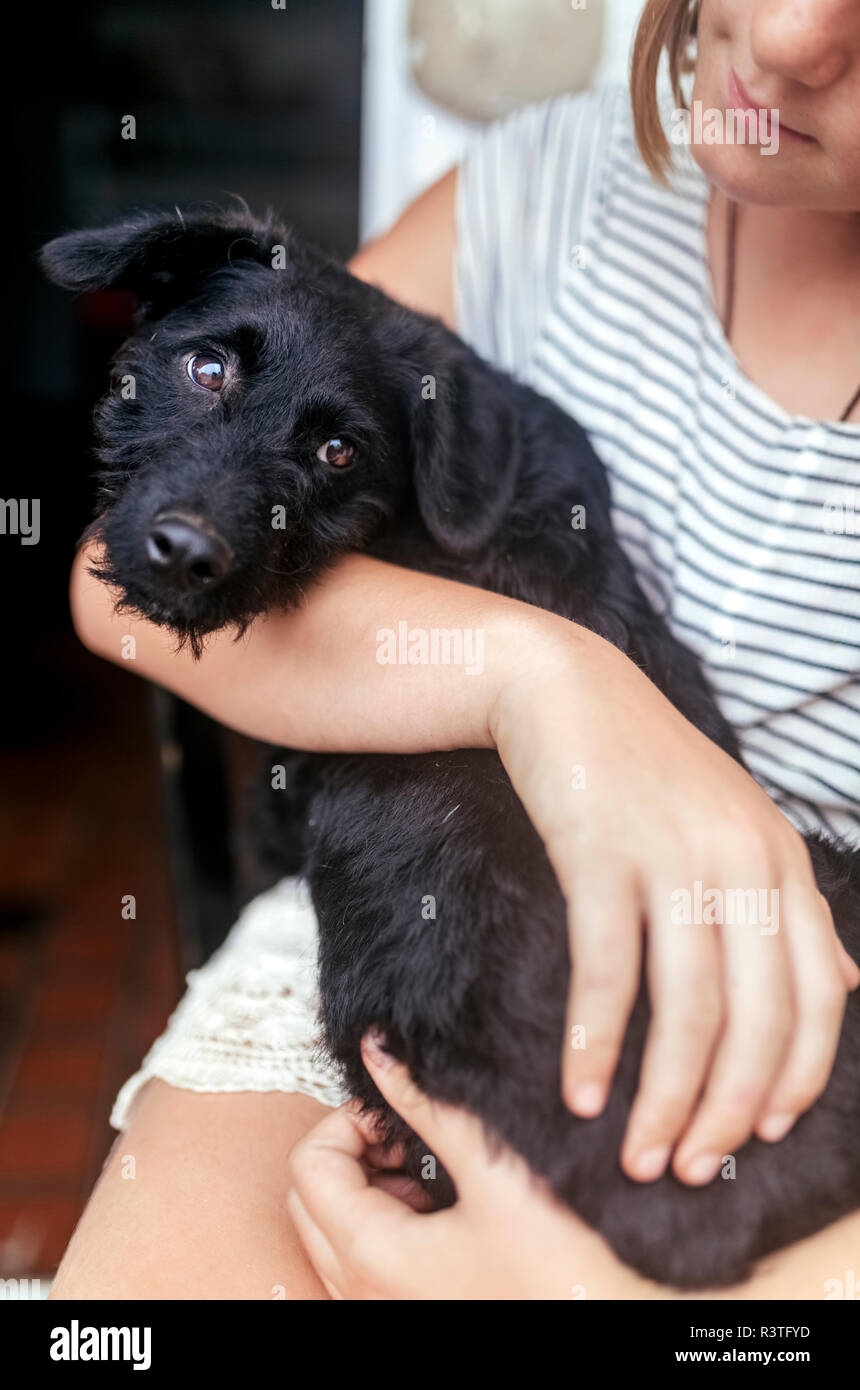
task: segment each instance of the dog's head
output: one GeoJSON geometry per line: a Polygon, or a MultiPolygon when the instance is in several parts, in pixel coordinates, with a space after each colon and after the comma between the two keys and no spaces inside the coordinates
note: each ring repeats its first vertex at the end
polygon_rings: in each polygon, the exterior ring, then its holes
{"type": "Polygon", "coordinates": [[[334,557],[367,544],[405,507],[414,507],[439,546],[466,553],[487,543],[509,502],[516,465],[516,420],[502,390],[442,325],[404,309],[272,221],[260,222],[243,213],[141,214],[98,229],[70,233],[44,247],[42,262],[51,280],[71,290],[127,289],[139,304],[137,330],[116,356],[112,387],[96,413],[102,475],[98,529],[107,553],[102,575],[119,590],[119,601],[190,640],[198,652],[204,634],[234,623],[241,627],[265,608],[290,605],[334,557]]]}

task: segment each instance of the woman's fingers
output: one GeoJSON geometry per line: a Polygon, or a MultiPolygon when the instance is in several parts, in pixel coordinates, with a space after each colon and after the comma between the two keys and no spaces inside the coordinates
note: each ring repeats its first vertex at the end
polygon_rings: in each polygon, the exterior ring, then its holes
{"type": "Polygon", "coordinates": [[[846,990],[853,991],[860,986],[860,968],[837,937],[836,945],[838,962],[846,990]]]}
{"type": "Polygon", "coordinates": [[[617,866],[607,865],[602,873],[579,870],[576,882],[568,896],[570,931],[571,977],[562,1067],[563,1097],[569,1109],[584,1118],[599,1114],[605,1105],[640,980],[642,946],[639,899],[632,880],[619,877],[617,866]]]}
{"type": "Polygon", "coordinates": [[[377,1195],[384,1201],[384,1193],[375,1194],[363,1165],[371,1119],[360,1114],[352,1102],[326,1116],[293,1150],[288,1161],[288,1171],[292,1187],[298,1195],[308,1215],[331,1237],[342,1237],[347,1234],[362,1202],[377,1195]]]}
{"type": "Polygon", "coordinates": [[[404,1173],[386,1172],[373,1172],[369,1178],[370,1185],[379,1189],[407,1205],[412,1211],[424,1213],[432,1211],[433,1205],[430,1195],[420,1184],[404,1173]]]}
{"type": "MultiPolygon", "coordinates": [[[[378,1125],[350,1103],[329,1115],[294,1148],[287,1163],[291,1187],[287,1199],[288,1209],[315,1268],[333,1296],[350,1299],[404,1297],[421,1284],[421,1271],[429,1259],[440,1267],[443,1284],[451,1262],[451,1244],[461,1203],[452,1210],[427,1215],[428,1196],[405,1176],[368,1162],[369,1153],[378,1157],[378,1125]]],[[[405,1067],[383,1051],[378,1039],[369,1034],[361,1046],[366,1065],[382,1094],[416,1133],[420,1134],[449,1169],[462,1197],[474,1190],[483,1203],[509,1210],[512,1192],[521,1193],[523,1161],[488,1153],[482,1124],[464,1111],[430,1101],[413,1083],[405,1067]]]]}
{"type": "Polygon", "coordinates": [[[404,1143],[400,1142],[390,1145],[375,1140],[376,1124],[375,1118],[370,1114],[358,1117],[360,1124],[367,1120],[369,1140],[364,1156],[364,1162],[370,1167],[376,1169],[399,1169],[403,1167],[406,1154],[406,1147],[404,1143]]]}
{"type": "Polygon", "coordinates": [[[346,1281],[342,1267],[329,1241],[308,1213],[297,1191],[293,1189],[288,1193],[287,1206],[292,1221],[314,1269],[332,1299],[343,1300],[346,1281]]]}
{"type": "Polygon", "coordinates": [[[489,1184],[503,1181],[510,1161],[506,1153],[489,1154],[482,1122],[466,1111],[444,1103],[430,1100],[413,1082],[406,1067],[385,1051],[380,1039],[371,1033],[365,1036],[362,1045],[363,1060],[375,1083],[385,1098],[401,1117],[428,1145],[428,1153],[442,1162],[454,1181],[460,1196],[485,1195],[489,1184]]]}
{"type": "Polygon", "coordinates": [[[794,976],[797,1019],[790,1048],[756,1125],[756,1132],[762,1140],[777,1141],[787,1133],[797,1117],[819,1097],[828,1082],[836,1053],[851,975],[846,971],[842,957],[845,953],[836,935],[829,907],[812,882],[791,880],[781,893],[785,919],[784,938],[794,976]]]}
{"type": "Polygon", "coordinates": [[[363,1298],[375,1289],[381,1292],[386,1277],[402,1284],[410,1275],[412,1224],[422,1219],[400,1200],[377,1187],[368,1179],[363,1160],[372,1126],[367,1117],[360,1116],[350,1104],[328,1114],[292,1151],[287,1164],[290,1187],[286,1205],[312,1262],[329,1290],[336,1289],[340,1297],[354,1296],[359,1287],[363,1298]]]}
{"type": "Polygon", "coordinates": [[[652,1013],[637,1092],[622,1148],[622,1165],[628,1175],[640,1181],[653,1181],[661,1176],[698,1100],[722,1025],[724,1004],[720,945],[714,926],[671,923],[671,890],[665,888],[656,892],[648,912],[647,974],[652,1013]]]}
{"type": "MultiPolygon", "coordinates": [[[[783,932],[773,929],[773,923],[759,924],[755,920],[731,924],[724,922],[718,929],[722,947],[725,988],[726,1025],[714,1056],[704,1096],[674,1155],[673,1168],[680,1180],[701,1186],[716,1177],[725,1156],[734,1153],[749,1137],[783,1063],[791,1041],[795,1017],[794,981],[783,932]]],[[[738,881],[754,883],[768,877],[745,875],[738,881]]]]}
{"type": "MultiPolygon", "coordinates": [[[[385,1287],[408,1288],[416,1263],[412,1256],[451,1213],[419,1214],[428,1201],[405,1176],[382,1168],[377,1125],[372,1115],[362,1114],[352,1104],[331,1113],[292,1150],[288,1165],[291,1188],[287,1201],[296,1226],[320,1277],[343,1297],[384,1296],[385,1287]]],[[[516,1162],[505,1154],[489,1155],[481,1122],[466,1112],[428,1099],[413,1083],[406,1068],[385,1052],[375,1035],[368,1035],[361,1048],[367,1068],[385,1098],[450,1172],[462,1197],[474,1191],[483,1202],[505,1199],[516,1162]]]]}

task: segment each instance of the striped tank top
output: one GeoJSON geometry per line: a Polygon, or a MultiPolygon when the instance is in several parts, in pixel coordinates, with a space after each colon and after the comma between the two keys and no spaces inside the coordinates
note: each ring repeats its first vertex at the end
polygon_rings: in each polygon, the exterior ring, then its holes
{"type": "Polygon", "coordinates": [[[669,190],[655,183],[637,153],[627,92],[611,90],[558,99],[516,113],[479,134],[466,154],[458,177],[455,288],[458,331],[482,356],[552,399],[584,426],[609,475],[615,526],[644,590],[679,639],[698,655],[753,774],[796,825],[860,841],[860,426],[791,416],[744,376],[727,342],[713,304],[704,240],[709,185],[690,157],[683,158],[669,190]]]}

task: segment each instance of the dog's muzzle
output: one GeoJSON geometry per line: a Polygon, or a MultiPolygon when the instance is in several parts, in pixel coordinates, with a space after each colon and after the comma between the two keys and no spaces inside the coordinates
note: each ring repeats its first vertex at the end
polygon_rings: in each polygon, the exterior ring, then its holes
{"type": "Polygon", "coordinates": [[[176,592],[197,593],[216,586],[230,573],[234,553],[228,544],[202,517],[176,512],[159,514],[146,537],[146,550],[153,575],[176,592]]]}

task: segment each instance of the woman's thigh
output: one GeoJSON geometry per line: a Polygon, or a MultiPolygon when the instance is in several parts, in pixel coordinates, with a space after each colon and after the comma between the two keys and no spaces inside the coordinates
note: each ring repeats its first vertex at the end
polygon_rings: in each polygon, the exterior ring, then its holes
{"type": "Polygon", "coordinates": [[[204,1094],[181,1090],[153,1079],[140,1094],[129,1127],[118,1138],[63,1259],[51,1292],[51,1298],[190,1299],[322,1299],[328,1296],[315,1275],[285,1211],[285,1162],[291,1148],[327,1111],[321,1103],[302,1095],[275,1093],[204,1094]]]}

